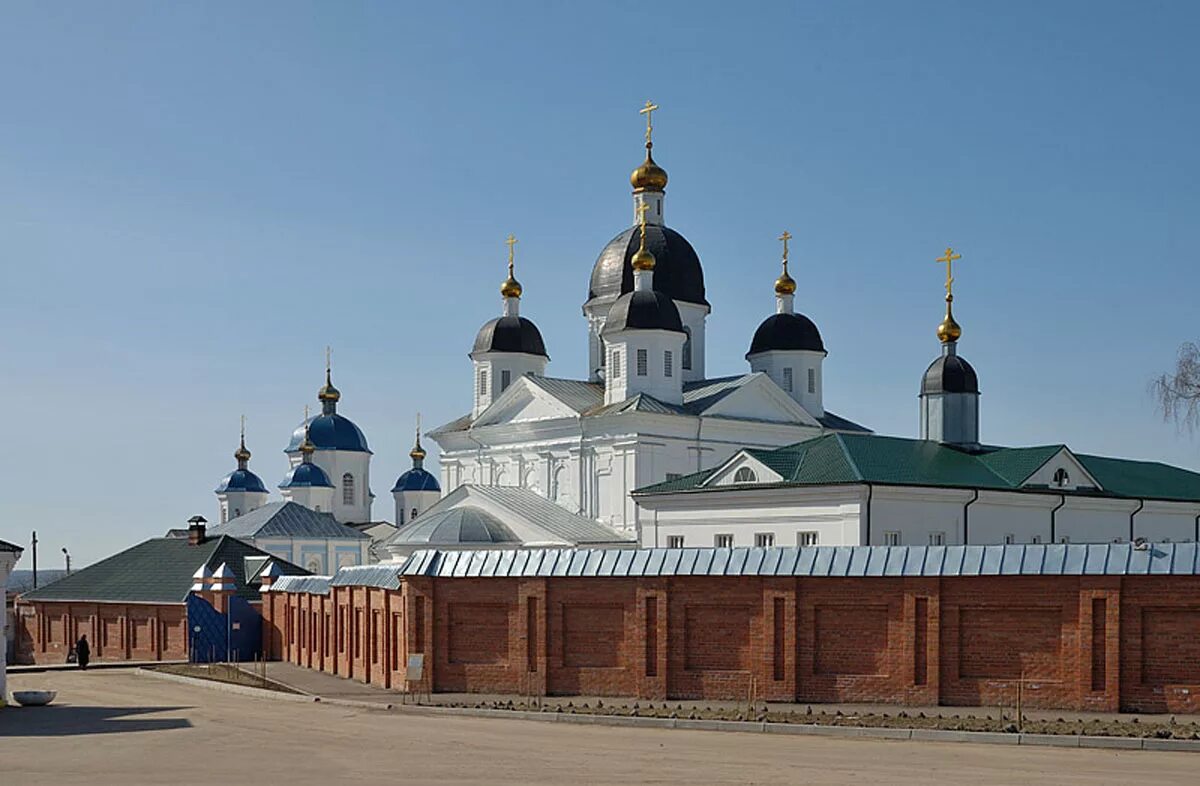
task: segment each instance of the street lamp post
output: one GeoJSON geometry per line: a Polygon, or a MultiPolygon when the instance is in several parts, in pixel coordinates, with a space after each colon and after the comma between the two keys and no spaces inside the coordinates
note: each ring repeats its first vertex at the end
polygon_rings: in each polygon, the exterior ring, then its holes
{"type": "Polygon", "coordinates": [[[66,547],[63,547],[61,550],[65,558],[66,572],[69,576],[71,572],[71,557],[66,547]]]}

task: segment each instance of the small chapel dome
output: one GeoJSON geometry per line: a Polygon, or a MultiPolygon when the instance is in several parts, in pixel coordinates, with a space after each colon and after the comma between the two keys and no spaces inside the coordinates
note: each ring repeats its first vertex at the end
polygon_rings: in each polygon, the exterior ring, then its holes
{"type": "Polygon", "coordinates": [[[513,297],[520,298],[522,294],[523,290],[521,285],[511,273],[502,284],[500,288],[500,294],[505,298],[513,297]]]}
{"type": "Polygon", "coordinates": [[[328,476],[318,465],[306,461],[295,466],[289,471],[280,485],[281,489],[305,487],[334,487],[328,476]]]}
{"type": "Polygon", "coordinates": [[[795,280],[789,274],[785,268],[781,275],[775,282],[775,291],[777,295],[793,295],[797,287],[795,280]]]}
{"type": "Polygon", "coordinates": [[[418,491],[435,491],[440,492],[440,484],[434,475],[425,469],[419,467],[415,467],[400,474],[391,492],[418,491]]]}
{"type": "Polygon", "coordinates": [[[826,352],[817,326],[806,316],[796,313],[776,313],[766,318],[755,332],[747,357],[763,352],[802,350],[807,351],[826,352]]]}
{"type": "Polygon", "coordinates": [[[341,396],[340,392],[332,383],[329,369],[327,369],[327,375],[325,384],[318,390],[318,400],[325,402],[331,402],[335,403],[339,401],[341,396]]]}
{"type": "Polygon", "coordinates": [[[978,378],[975,370],[965,359],[956,354],[944,354],[933,361],[925,372],[922,382],[922,394],[955,393],[979,393],[978,378]]]}
{"type": "Polygon", "coordinates": [[[239,492],[251,492],[268,493],[263,481],[254,473],[247,469],[237,469],[225,477],[216,489],[216,493],[239,492]]]}
{"type": "Polygon", "coordinates": [[[657,329],[682,333],[684,330],[678,308],[669,296],[657,290],[642,290],[624,294],[615,301],[609,313],[602,331],[602,336],[625,330],[638,329],[648,330],[657,329]]]}
{"type": "Polygon", "coordinates": [[[531,320],[520,316],[501,316],[490,320],[483,325],[478,333],[473,346],[472,353],[501,352],[529,354],[548,357],[542,336],[539,330],[531,320]]]}

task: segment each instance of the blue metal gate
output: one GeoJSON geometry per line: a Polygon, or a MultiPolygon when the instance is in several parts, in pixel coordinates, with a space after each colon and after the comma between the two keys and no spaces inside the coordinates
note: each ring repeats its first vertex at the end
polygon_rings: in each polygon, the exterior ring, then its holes
{"type": "Polygon", "coordinates": [[[225,662],[251,662],[261,655],[261,616],[248,602],[235,596],[229,598],[229,614],[220,613],[206,600],[196,595],[189,595],[187,603],[189,638],[189,660],[196,663],[225,662]]]}

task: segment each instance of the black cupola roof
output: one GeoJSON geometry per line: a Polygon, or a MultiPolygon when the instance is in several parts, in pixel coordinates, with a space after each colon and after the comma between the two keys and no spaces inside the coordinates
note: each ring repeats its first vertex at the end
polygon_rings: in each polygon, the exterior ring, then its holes
{"type": "MultiPolygon", "coordinates": [[[[610,310],[601,334],[610,334],[618,331],[632,329],[656,329],[684,333],[680,315],[677,307],[671,297],[656,289],[650,290],[629,292],[618,298],[610,310]]],[[[657,285],[657,268],[655,268],[655,282],[657,285]]]]}
{"type": "Polygon", "coordinates": [[[755,332],[747,357],[763,352],[772,351],[803,350],[821,352],[826,352],[817,326],[805,315],[794,313],[776,313],[765,319],[755,332]]]}
{"type": "MultiPolygon", "coordinates": [[[[674,230],[664,226],[649,224],[646,229],[646,248],[655,258],[654,288],[664,293],[674,300],[707,306],[703,273],[698,255],[686,238],[674,230]]],[[[634,288],[632,257],[640,249],[641,229],[635,226],[620,233],[605,246],[595,263],[590,279],[589,300],[607,296],[616,296],[632,292],[634,288]]]]}
{"type": "Polygon", "coordinates": [[[924,374],[921,394],[958,393],[979,393],[978,378],[975,370],[965,359],[952,352],[948,352],[933,361],[924,374]]]}
{"type": "Polygon", "coordinates": [[[518,316],[502,316],[493,319],[484,324],[477,335],[473,348],[472,353],[493,352],[521,353],[548,357],[540,331],[531,320],[518,316]]]}

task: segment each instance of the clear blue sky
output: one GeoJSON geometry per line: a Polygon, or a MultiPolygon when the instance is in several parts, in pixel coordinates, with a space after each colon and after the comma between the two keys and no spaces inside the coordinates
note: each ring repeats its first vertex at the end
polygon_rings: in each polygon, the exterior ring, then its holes
{"type": "Polygon", "coordinates": [[[984,440],[1016,445],[1065,441],[1077,450],[1200,466],[1199,444],[1156,416],[1146,385],[1186,339],[1197,339],[1198,85],[1197,5],[1185,3],[457,3],[4,3],[0,8],[0,304],[6,447],[0,454],[0,538],[23,543],[38,528],[49,568],[65,544],[81,565],[215,509],[214,486],[233,465],[239,414],[247,414],[253,468],[273,488],[285,472],[284,444],[321,382],[324,346],[332,343],[343,411],[363,428],[375,453],[376,518],[391,518],[390,483],[407,465],[414,412],[432,426],[470,408],[469,347],[479,324],[498,313],[507,233],[516,232],[524,312],[541,326],[558,377],[585,374],[585,324],[580,311],[595,254],[631,220],[628,172],[641,158],[643,100],[657,100],[655,157],[670,172],[666,219],[693,242],[704,261],[709,301],[709,374],[739,373],[754,326],[772,310],[780,230],[793,232],[799,308],[818,322],[828,348],[824,392],[828,408],[888,434],[916,435],[918,378],[936,353],[943,270],[932,260],[950,243],[965,255],[955,274],[962,352],[980,371],[984,440]]]}

